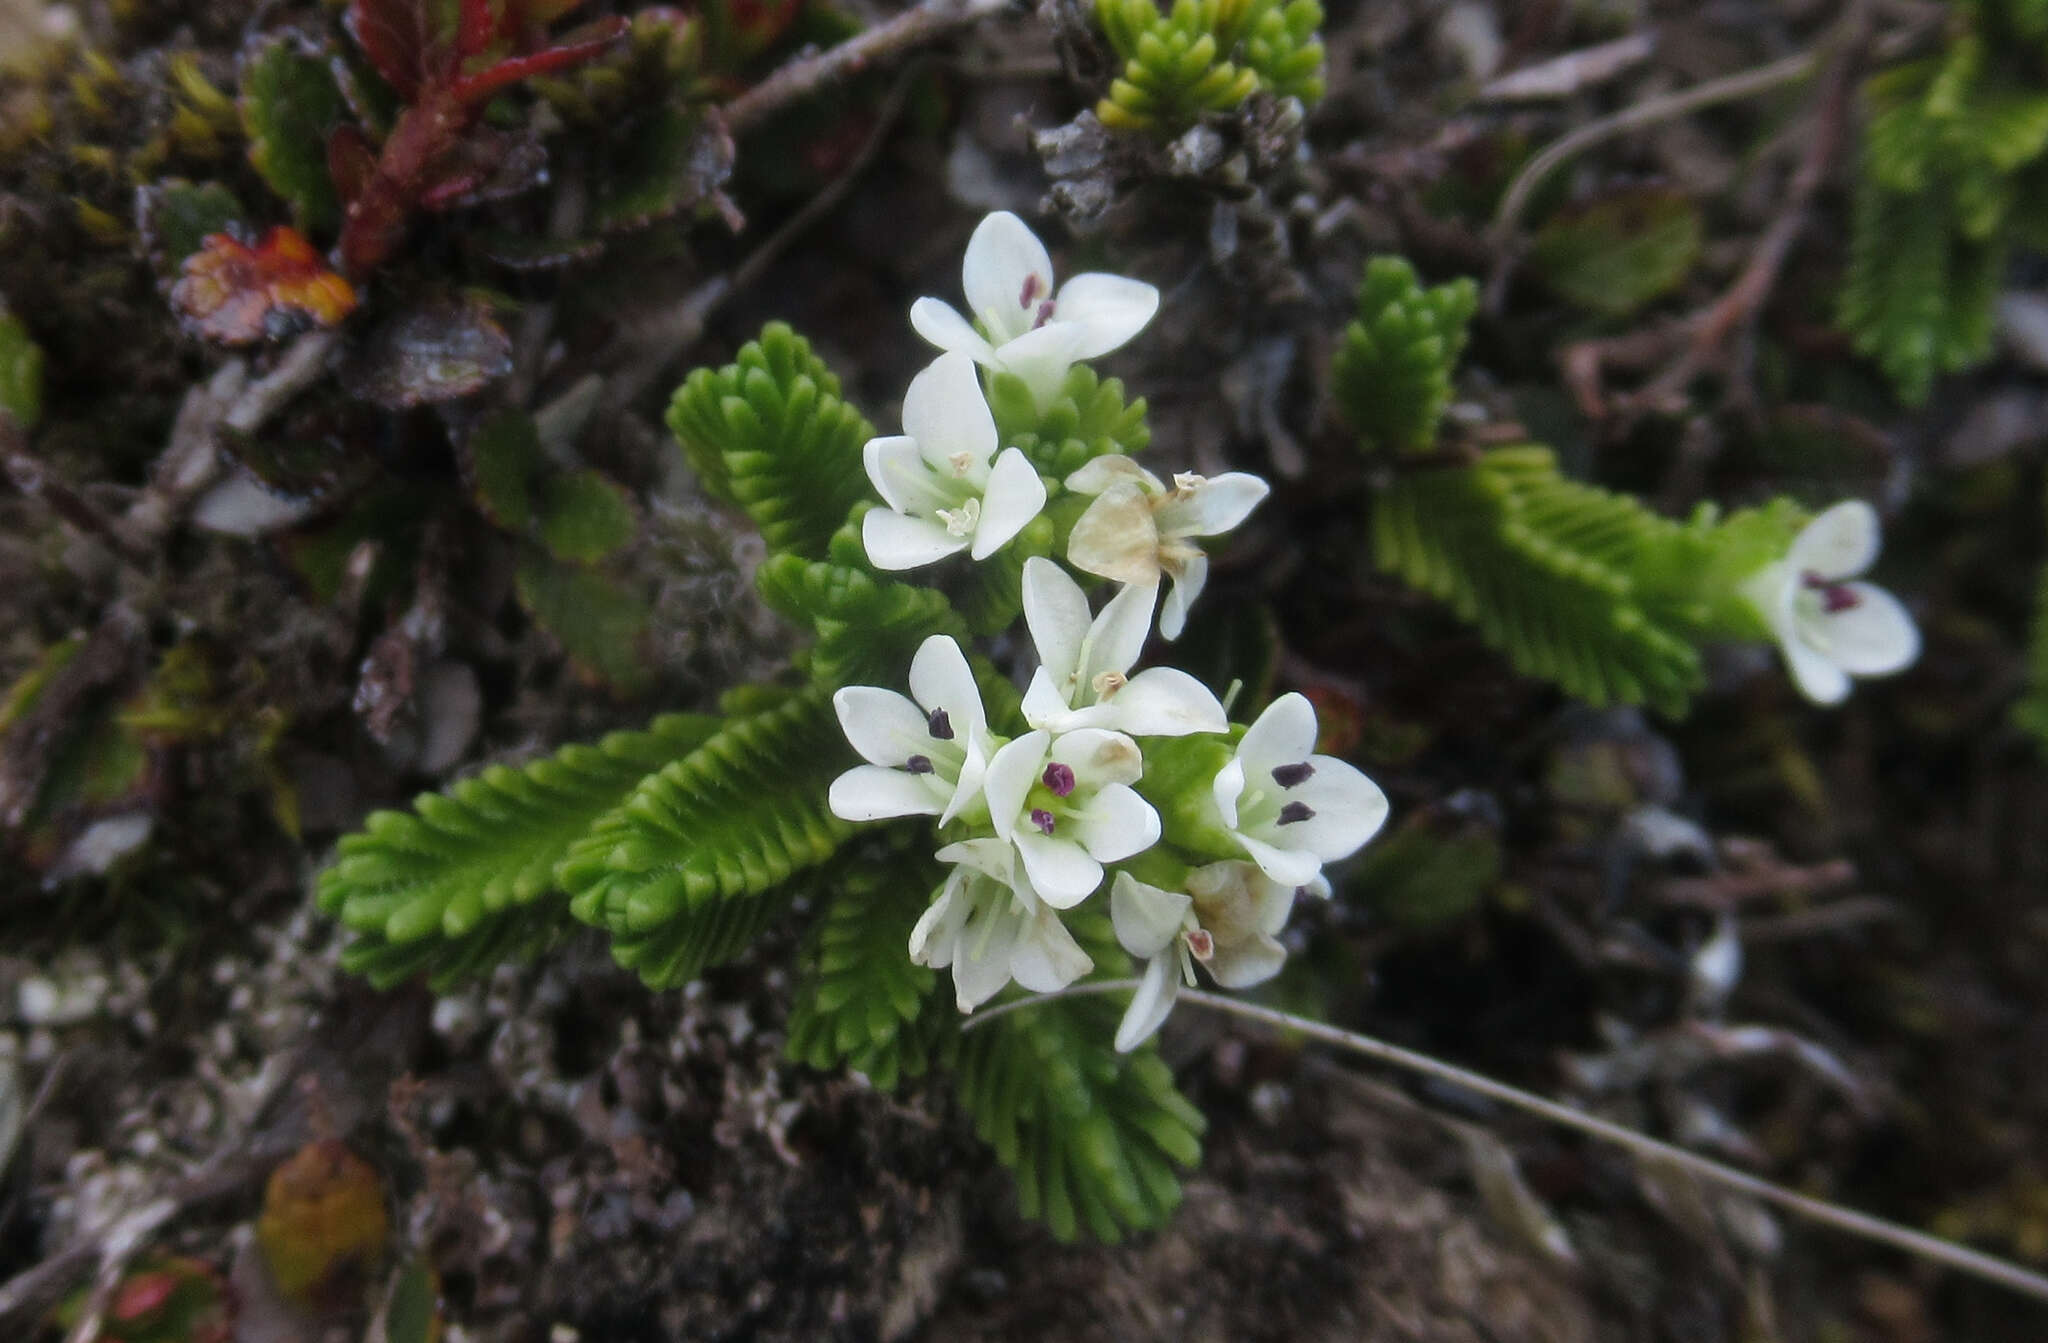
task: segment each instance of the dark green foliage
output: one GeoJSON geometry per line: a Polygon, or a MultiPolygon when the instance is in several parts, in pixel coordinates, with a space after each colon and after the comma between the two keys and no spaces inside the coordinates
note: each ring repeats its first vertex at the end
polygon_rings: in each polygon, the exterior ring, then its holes
{"type": "Polygon", "coordinates": [[[1375,554],[1379,566],[1447,602],[1525,674],[1546,679],[1592,704],[1647,703],[1668,714],[1681,715],[1703,678],[1692,636],[1702,613],[1674,609],[1642,590],[1637,568],[1680,541],[1681,525],[1651,513],[1634,499],[1566,480],[1547,449],[1532,446],[1495,450],[1473,467],[1423,471],[1404,476],[1376,495],[1373,517],[1375,554]]]}
{"type": "Polygon", "coordinates": [[[578,667],[629,695],[646,688],[652,678],[643,641],[649,609],[644,596],[585,566],[559,560],[536,547],[528,547],[515,573],[517,598],[539,624],[555,636],[578,667]]]}
{"type": "MultiPolygon", "coordinates": [[[[1119,997],[1099,995],[1049,1000],[1006,1014],[962,1035],[955,1064],[957,1093],[980,1134],[1015,1177],[1023,1215],[1041,1220],[1063,1242],[1083,1232],[1107,1244],[1163,1224],[1182,1197],[1177,1170],[1199,1163],[1203,1116],[1176,1088],[1171,1072],[1150,1043],[1128,1055],[1117,1055],[1112,1044],[1125,1005],[1119,997]]],[[[1068,914],[1068,925],[1097,964],[1096,975],[1121,974],[1129,967],[1103,916],[1068,914]]]]}
{"type": "Polygon", "coordinates": [[[1098,22],[1125,67],[1095,111],[1104,124],[1117,129],[1179,131],[1209,113],[1231,111],[1257,90],[1312,103],[1323,95],[1323,51],[1318,32],[1324,14],[1316,0],[1175,0],[1163,14],[1153,0],[1094,0],[1098,22]]]}
{"type": "Polygon", "coordinates": [[[1041,475],[1057,484],[1089,460],[1108,453],[1137,454],[1148,445],[1150,437],[1144,398],[1126,404],[1119,379],[1099,379],[1092,369],[1078,363],[1071,368],[1058,397],[1042,412],[1035,406],[1025,382],[1014,374],[998,373],[989,379],[988,398],[1002,445],[1020,448],[1041,475]]]}
{"type": "Polygon", "coordinates": [[[890,685],[901,681],[919,644],[933,633],[964,637],[966,627],[939,590],[903,583],[852,565],[806,561],[794,554],[771,555],[757,570],[756,581],[765,601],[776,610],[811,629],[818,638],[811,655],[811,675],[816,682],[832,688],[848,684],[890,685]]]}
{"type": "Polygon", "coordinates": [[[344,119],[345,104],[322,56],[292,34],[279,34],[261,40],[243,53],[239,107],[249,141],[249,159],[272,189],[291,206],[300,228],[326,234],[337,226],[341,212],[327,164],[327,136],[344,119]]]}
{"type": "Polygon", "coordinates": [[[1366,265],[1357,296],[1357,318],[1347,328],[1332,362],[1332,391],[1346,419],[1371,451],[1424,455],[1434,447],[1438,423],[1453,394],[1452,377],[1467,340],[1467,326],[1477,306],[1477,288],[1468,277],[1425,289],[1412,266],[1401,257],[1373,257],[1366,265]]]}
{"type": "Polygon", "coordinates": [[[419,796],[412,812],[379,811],[338,844],[335,862],[319,876],[317,904],[356,935],[343,957],[344,966],[382,988],[425,970],[437,990],[542,947],[571,922],[554,880],[554,867],[596,818],[615,807],[644,776],[697,747],[718,728],[718,719],[690,714],[659,717],[643,732],[616,732],[594,745],[576,745],[522,767],[495,766],[445,791],[419,796]]]}
{"type": "Polygon", "coordinates": [[[963,576],[955,600],[969,628],[978,635],[995,635],[1009,628],[1022,613],[1022,569],[1028,558],[1053,554],[1058,533],[1052,518],[1041,513],[997,553],[976,564],[963,576]]]}
{"type": "Polygon", "coordinates": [[[825,559],[829,542],[856,502],[872,497],[863,462],[862,445],[875,434],[871,425],[839,396],[839,380],[787,325],[772,322],[722,370],[696,369],[676,392],[667,419],[689,463],[713,498],[739,506],[753,518],[772,550],[793,552],[812,559],[825,559]]]}
{"type": "Polygon", "coordinates": [[[944,876],[944,868],[930,857],[856,855],[856,861],[835,864],[820,885],[830,902],[812,927],[803,957],[797,995],[788,1024],[788,1055],[820,1071],[844,1065],[865,1075],[878,1089],[893,1090],[900,1078],[921,1076],[929,1064],[937,1034],[950,1026],[955,1009],[947,993],[933,994],[936,973],[908,959],[908,937],[944,876]]]}
{"type": "Polygon", "coordinates": [[[1577,306],[1612,316],[1625,316],[1681,284],[1701,250],[1703,231],[1700,208],[1682,192],[1666,187],[1638,187],[1603,195],[1560,211],[1546,223],[1534,241],[1530,262],[1551,288],[1577,306]]]}
{"type": "Polygon", "coordinates": [[[23,324],[0,304],[0,411],[13,416],[25,430],[34,428],[40,417],[43,355],[23,324]]]}
{"type": "Polygon", "coordinates": [[[576,917],[611,933],[615,957],[653,988],[678,986],[733,955],[787,902],[789,878],[823,863],[853,831],[852,825],[830,814],[825,802],[829,781],[852,762],[825,690],[815,689],[755,714],[734,717],[687,755],[643,780],[621,804],[595,821],[557,869],[576,917]]]}
{"type": "Polygon", "coordinates": [[[1924,402],[1937,375],[1968,367],[1990,354],[1993,303],[2012,241],[2037,239],[2040,221],[2033,210],[2048,189],[2048,86],[2042,80],[2043,37],[2034,0],[1959,5],[1956,33],[1941,56],[1901,64],[1871,77],[1862,89],[1867,118],[1848,264],[1837,316],[1859,350],[1877,360],[1905,402],[1924,402]]]}

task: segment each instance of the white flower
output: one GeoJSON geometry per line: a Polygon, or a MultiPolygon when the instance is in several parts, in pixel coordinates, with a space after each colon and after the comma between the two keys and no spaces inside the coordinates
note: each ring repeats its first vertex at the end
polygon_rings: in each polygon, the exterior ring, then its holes
{"type": "Polygon", "coordinates": [[[1305,890],[1327,896],[1330,888],[1319,878],[1298,887],[1274,881],[1252,863],[1234,860],[1209,864],[1188,875],[1186,894],[1166,891],[1120,871],[1111,888],[1111,914],[1116,933],[1124,949],[1147,964],[1117,1034],[1114,1047],[1126,1053],[1151,1036],[1168,1016],[1182,984],[1194,985],[1193,964],[1200,961],[1218,985],[1228,989],[1246,988],[1268,980],[1279,972],[1287,953],[1276,937],[1288,920],[1295,897],[1305,890]]]}
{"type": "Polygon", "coordinates": [[[1249,473],[1233,472],[1210,478],[1191,473],[1176,474],[1171,490],[1152,473],[1123,455],[1098,456],[1066,478],[1067,489],[1097,496],[1071,529],[1067,558],[1078,569],[1126,584],[1153,587],[1163,574],[1174,580],[1161,612],[1160,633],[1169,640],[1179,637],[1188,611],[1206,583],[1209,559],[1191,538],[1217,535],[1235,528],[1269,493],[1267,482],[1249,473]]]}
{"type": "Polygon", "coordinates": [[[1102,881],[1103,864],[1127,858],[1153,845],[1162,830],[1157,812],[1129,786],[1142,776],[1142,757],[1136,743],[1124,734],[1089,727],[1056,736],[1042,729],[1030,732],[999,748],[989,765],[984,785],[992,826],[1001,839],[1014,845],[1032,886],[1046,903],[1060,909],[1072,907],[1091,895],[1102,881]]]}
{"type": "Polygon", "coordinates": [[[907,389],[903,410],[905,435],[870,439],[863,448],[866,472],[890,510],[872,509],[863,518],[863,542],[869,558],[880,569],[899,570],[923,566],[965,549],[978,561],[1000,549],[1038,514],[1046,502],[1046,487],[1022,451],[1012,446],[997,456],[998,434],[969,358],[947,353],[918,374],[907,389]]]}
{"type": "Polygon", "coordinates": [[[1013,980],[1034,992],[1055,992],[1093,969],[1093,963],[1058,918],[1053,908],[1038,897],[1011,846],[999,839],[985,838],[954,843],[937,851],[939,860],[954,865],[941,894],[913,928],[908,949],[913,962],[937,969],[952,967],[959,1010],[969,1013],[1013,980]]]}
{"type": "Polygon", "coordinates": [[[924,641],[913,658],[908,681],[915,700],[886,689],[850,685],[835,692],[833,703],[846,738],[868,763],[838,775],[828,790],[828,806],[842,820],[865,821],[912,815],[937,815],[942,825],[977,804],[995,741],[989,731],[978,688],[963,652],[951,637],[934,635],[924,641]]]}
{"type": "Polygon", "coordinates": [[[1809,699],[1822,704],[1839,704],[1849,693],[1852,676],[1878,676],[1900,671],[1917,659],[1921,639],[1912,618],[1892,595],[1872,584],[1850,581],[1874,563],[1880,546],[1879,521],[1869,504],[1853,500],[1836,504],[1813,519],[1794,540],[1786,558],[1765,568],[1744,584],[1744,592],[1772,628],[1797,686],[1809,699]]]}
{"type": "Polygon", "coordinates": [[[1318,732],[1313,708],[1304,696],[1293,692],[1276,699],[1246,731],[1232,760],[1219,770],[1212,783],[1212,801],[1224,828],[1268,877],[1291,888],[1313,882],[1324,863],[1347,857],[1377,833],[1388,815],[1388,801],[1379,787],[1354,767],[1334,757],[1312,753],[1318,732]]]}
{"type": "Polygon", "coordinates": [[[1023,712],[1031,727],[1061,733],[1085,727],[1106,728],[1137,736],[1173,736],[1229,730],[1227,716],[1214,694],[1191,675],[1173,668],[1156,667],[1128,676],[1148,635],[1157,588],[1125,586],[1092,620],[1085,594],[1057,563],[1041,556],[1025,561],[1022,592],[1025,617],[1041,661],[1023,700],[1023,712]]]}
{"type": "Polygon", "coordinates": [[[916,332],[941,349],[966,355],[984,366],[1013,373],[1024,380],[1041,410],[1058,393],[1071,363],[1100,356],[1123,345],[1148,323],[1158,307],[1158,290],[1142,282],[1101,272],[1073,276],[1054,294],[1052,265],[1043,244],[1015,214],[1000,211],[984,218],[968,242],[963,265],[963,286],[970,311],[966,318],[942,300],[926,297],[914,302],[909,317],[916,332]]]}

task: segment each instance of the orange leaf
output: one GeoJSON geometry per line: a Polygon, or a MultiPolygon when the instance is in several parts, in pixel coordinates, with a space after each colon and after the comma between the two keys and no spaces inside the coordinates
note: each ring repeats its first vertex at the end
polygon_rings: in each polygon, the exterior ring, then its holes
{"type": "Polygon", "coordinates": [[[171,288],[170,301],[192,329],[205,338],[232,346],[279,338],[306,325],[334,326],[354,310],[358,298],[349,282],[327,267],[317,250],[294,228],[279,227],[271,229],[253,249],[225,232],[206,236],[200,251],[184,259],[180,280],[171,288]]]}

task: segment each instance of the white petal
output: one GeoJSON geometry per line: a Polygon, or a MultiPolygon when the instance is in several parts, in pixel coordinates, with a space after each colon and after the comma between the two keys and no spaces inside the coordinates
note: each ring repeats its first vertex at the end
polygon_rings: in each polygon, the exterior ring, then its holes
{"type": "Polygon", "coordinates": [[[1117,729],[1135,736],[1177,736],[1195,733],[1220,733],[1229,731],[1228,719],[1217,697],[1192,675],[1174,668],[1154,667],[1139,673],[1118,691],[1108,703],[1114,714],[1112,722],[1117,729]]]}
{"type": "Polygon", "coordinates": [[[1093,969],[1093,961],[1082,949],[1051,908],[1042,905],[1025,926],[1023,936],[1011,956],[1011,972],[1017,983],[1034,992],[1055,992],[1066,987],[1093,969]]]}
{"type": "Polygon", "coordinates": [[[889,690],[864,686],[846,686],[833,695],[834,708],[849,743],[870,764],[901,770],[912,756],[922,755],[929,759],[938,745],[929,735],[926,716],[908,698],[889,690]]]}
{"type": "Polygon", "coordinates": [[[1030,330],[1041,303],[1054,300],[1052,263],[1040,239],[1014,214],[1006,211],[987,215],[976,228],[967,245],[963,263],[963,287],[971,312],[983,321],[998,344],[1030,330]]]}
{"type": "Polygon", "coordinates": [[[1084,664],[1079,669],[1079,698],[1084,704],[1095,699],[1093,686],[1096,678],[1107,672],[1122,676],[1136,662],[1148,637],[1157,590],[1155,585],[1124,585],[1095,618],[1088,631],[1084,664]]]}
{"type": "Polygon", "coordinates": [[[1264,791],[1276,785],[1270,774],[1274,768],[1309,761],[1316,745],[1317,723],[1313,707],[1302,694],[1291,692],[1276,698],[1247,730],[1235,753],[1243,763],[1248,786],[1264,791]]]}
{"type": "Polygon", "coordinates": [[[1162,637],[1171,640],[1177,639],[1184,629],[1187,613],[1206,585],[1209,563],[1207,555],[1197,554],[1182,563],[1162,608],[1160,626],[1162,637]]]}
{"type": "Polygon", "coordinates": [[[1152,319],[1160,302],[1156,287],[1138,280],[1106,273],[1087,273],[1071,277],[1058,291],[1054,320],[1077,325],[1086,333],[1074,357],[1078,359],[1092,359],[1124,345],[1152,319]]]}
{"type": "Polygon", "coordinates": [[[1186,893],[1171,892],[1138,880],[1127,872],[1118,872],[1113,881],[1110,896],[1111,917],[1120,945],[1133,956],[1147,959],[1161,955],[1179,934],[1193,902],[1186,893]]]}
{"type": "Polygon", "coordinates": [[[1252,886],[1257,931],[1268,936],[1276,936],[1287,924],[1297,893],[1313,887],[1320,887],[1320,895],[1328,896],[1328,882],[1319,875],[1310,882],[1300,886],[1284,886],[1267,878],[1261,873],[1252,886]]]}
{"type": "Polygon", "coordinates": [[[988,477],[980,515],[973,537],[971,555],[977,562],[995,553],[1036,517],[1043,508],[1047,497],[1044,483],[1021,450],[1013,447],[1001,453],[988,477]]]}
{"type": "MultiPolygon", "coordinates": [[[[1022,701],[1022,710],[1026,721],[1031,727],[1055,733],[1061,733],[1089,724],[1089,720],[1070,708],[1065,698],[1056,688],[1050,672],[1042,666],[1035,671],[1022,701]]],[[[1106,718],[1111,715],[1091,711],[1089,717],[1106,718]]]]}
{"type": "Polygon", "coordinates": [[[1903,669],[1917,658],[1921,644],[1916,624],[1896,598],[1882,588],[1859,582],[1844,585],[1857,604],[1850,608],[1830,614],[1809,615],[1800,622],[1802,630],[1813,636],[1814,645],[1843,670],[1855,676],[1885,675],[1903,669]]]}
{"type": "Polygon", "coordinates": [[[932,635],[922,642],[913,658],[907,681],[914,701],[928,712],[944,710],[955,740],[965,748],[978,736],[986,736],[987,727],[978,684],[962,649],[950,636],[932,635]]]}
{"type": "Polygon", "coordinates": [[[1826,656],[1796,636],[1781,642],[1781,648],[1795,684],[1808,699],[1821,705],[1834,705],[1843,702],[1851,690],[1849,674],[1826,656]]]}
{"type": "Polygon", "coordinates": [[[1159,582],[1159,540],[1148,498],[1140,487],[1127,482],[1113,485],[1101,492],[1076,521],[1070,533],[1067,556],[1075,568],[1123,583],[1149,587],[1159,582]]]}
{"type": "Polygon", "coordinates": [[[1280,794],[1289,801],[1300,801],[1315,813],[1307,819],[1276,827],[1266,836],[1279,844],[1312,852],[1325,863],[1348,857],[1380,831],[1388,815],[1389,804],[1382,790],[1355,767],[1333,757],[1319,755],[1308,757],[1314,772],[1306,781],[1280,794]]]}
{"type": "Polygon", "coordinates": [[[1292,887],[1305,885],[1316,878],[1320,871],[1320,862],[1314,854],[1305,850],[1283,848],[1242,832],[1235,832],[1235,838],[1266,876],[1277,882],[1292,887]]]}
{"type": "Polygon", "coordinates": [[[1286,959],[1286,949],[1270,935],[1258,934],[1248,940],[1226,947],[1219,944],[1205,968],[1220,987],[1233,990],[1251,987],[1270,979],[1280,971],[1286,959]]]}
{"type": "Polygon", "coordinates": [[[1081,652],[1092,626],[1086,595],[1056,562],[1039,555],[1024,561],[1021,590],[1024,615],[1043,669],[1049,676],[1065,707],[1071,707],[1076,697],[1070,687],[1075,685],[1081,652]]]}
{"type": "Polygon", "coordinates": [[[993,346],[956,310],[939,299],[926,297],[915,300],[910,311],[910,321],[917,334],[942,350],[963,353],[983,365],[993,364],[993,346]]]}
{"type": "Polygon", "coordinates": [[[939,862],[965,867],[1007,885],[1014,865],[1011,847],[1002,839],[985,837],[951,843],[939,849],[935,855],[939,862]]]}
{"type": "Polygon", "coordinates": [[[1216,773],[1211,786],[1212,799],[1225,829],[1234,830],[1238,824],[1237,803],[1244,791],[1246,778],[1245,766],[1240,756],[1234,756],[1216,773]]]}
{"type": "Polygon", "coordinates": [[[1270,487],[1264,479],[1248,473],[1232,472],[1207,479],[1182,498],[1169,497],[1157,510],[1157,525],[1162,536],[1212,536],[1235,529],[1270,492],[1270,487]]]}
{"type": "Polygon", "coordinates": [[[1795,577],[1812,573],[1825,580],[1837,580],[1863,573],[1877,558],[1881,538],[1878,517],[1870,505],[1859,500],[1848,500],[1831,507],[1814,518],[1794,540],[1787,561],[1795,577]]]}
{"type": "Polygon", "coordinates": [[[1096,728],[1086,728],[1062,734],[1050,744],[1049,759],[1070,766],[1075,776],[1077,787],[1081,791],[1112,785],[1125,785],[1136,782],[1143,774],[1142,753],[1135,742],[1123,733],[1096,728]]]}
{"type": "Polygon", "coordinates": [[[934,777],[863,764],[836,777],[828,789],[828,806],[835,816],[848,821],[870,821],[905,816],[939,814],[946,800],[926,782],[934,777]]]}
{"type": "Polygon", "coordinates": [[[969,1012],[1010,983],[1012,954],[1023,931],[1024,916],[1006,899],[977,910],[959,935],[953,969],[959,1010],[969,1012]]]}
{"type": "Polygon", "coordinates": [[[1013,840],[1031,883],[1044,903],[1058,909],[1070,908],[1084,900],[1100,886],[1103,870],[1101,864],[1078,843],[1058,835],[1046,836],[1028,824],[1015,830],[1013,840]]]}
{"type": "Polygon", "coordinates": [[[925,912],[914,927],[908,943],[909,958],[914,963],[941,970],[950,964],[960,926],[964,923],[968,906],[959,893],[958,883],[949,881],[938,899],[925,912]]]}
{"type": "Polygon", "coordinates": [[[863,545],[870,562],[880,569],[894,571],[922,567],[968,548],[969,538],[952,535],[938,523],[875,507],[865,514],[862,521],[863,545]]]}
{"type": "Polygon", "coordinates": [[[971,729],[968,736],[969,743],[953,788],[939,819],[941,825],[948,824],[970,807],[982,795],[989,758],[987,750],[987,733],[971,729]]]}
{"type": "Polygon", "coordinates": [[[997,433],[971,358],[964,354],[948,351],[914,377],[905,395],[903,413],[905,433],[916,441],[920,452],[935,473],[980,481],[982,471],[997,447],[997,433]]]}
{"type": "Polygon", "coordinates": [[[1046,752],[1052,741],[1050,733],[1033,730],[1006,744],[998,750],[988,767],[983,786],[989,807],[993,826],[999,836],[1007,840],[1016,835],[1026,795],[1039,778],[1046,752]]]}
{"type": "Polygon", "coordinates": [[[927,515],[952,505],[953,499],[937,486],[913,439],[906,435],[872,438],[864,445],[863,455],[866,472],[877,491],[894,512],[927,515]]]}
{"type": "Polygon", "coordinates": [[[1097,456],[1070,474],[1063,483],[1068,490],[1085,495],[1098,495],[1112,485],[1121,483],[1136,485],[1152,494],[1162,493],[1165,487],[1159,478],[1127,456],[1112,453],[1097,456]]]}
{"type": "Polygon", "coordinates": [[[1170,1013],[1181,984],[1174,957],[1161,955],[1149,962],[1118,1029],[1114,1042],[1117,1052],[1131,1052],[1156,1032],[1170,1013]]]}
{"type": "Polygon", "coordinates": [[[1086,335],[1085,329],[1067,323],[1053,322],[1000,344],[995,351],[995,359],[1002,368],[1019,376],[1030,390],[1035,405],[1043,411],[1059,393],[1071,366],[1078,357],[1077,351],[1086,335]]]}
{"type": "Polygon", "coordinates": [[[1085,808],[1061,823],[1064,829],[1094,857],[1103,862],[1115,862],[1144,851],[1157,842],[1161,832],[1161,823],[1156,811],[1138,794],[1126,785],[1114,784],[1101,789],[1085,808]]]}

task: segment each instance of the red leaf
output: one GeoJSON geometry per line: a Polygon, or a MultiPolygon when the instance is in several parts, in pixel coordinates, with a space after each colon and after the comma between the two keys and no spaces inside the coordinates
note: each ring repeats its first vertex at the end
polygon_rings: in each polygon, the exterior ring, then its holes
{"type": "Polygon", "coordinates": [[[356,126],[342,125],[330,135],[327,146],[327,160],[330,177],[344,206],[350,205],[362,197],[377,169],[377,156],[364,132],[356,126]]]}
{"type": "Polygon", "coordinates": [[[404,102],[414,101],[422,84],[446,72],[453,54],[434,21],[433,0],[350,0],[344,25],[378,72],[404,102]]]}
{"type": "Polygon", "coordinates": [[[513,83],[537,75],[554,73],[586,62],[601,54],[630,29],[629,20],[615,16],[576,29],[557,40],[555,45],[528,55],[509,58],[453,83],[453,93],[460,102],[473,106],[484,102],[513,83]]]}
{"type": "Polygon", "coordinates": [[[499,21],[492,13],[491,0],[460,0],[460,23],[457,44],[459,57],[465,60],[483,53],[498,33],[499,21]]]}
{"type": "Polygon", "coordinates": [[[358,299],[347,281],[327,267],[318,252],[294,228],[274,227],[253,250],[229,234],[209,234],[201,250],[184,260],[181,277],[171,290],[170,301],[191,328],[207,339],[234,346],[277,337],[307,323],[333,327],[353,310],[358,299]]]}
{"type": "Polygon", "coordinates": [[[507,0],[507,26],[521,25],[532,28],[546,27],[581,5],[585,0],[507,0]]]}

